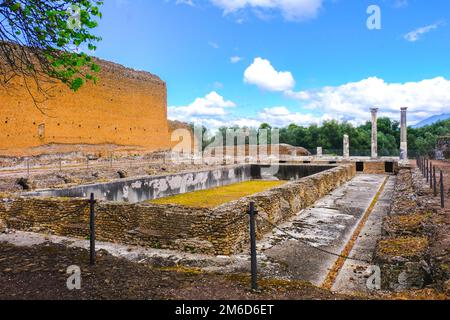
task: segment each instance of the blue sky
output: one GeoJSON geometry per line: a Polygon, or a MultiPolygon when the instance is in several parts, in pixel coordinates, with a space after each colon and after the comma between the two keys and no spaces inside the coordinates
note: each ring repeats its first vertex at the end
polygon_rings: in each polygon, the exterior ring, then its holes
{"type": "Polygon", "coordinates": [[[172,0],[106,0],[103,9],[103,18],[96,32],[103,38],[95,55],[133,68],[152,72],[168,83],[169,118],[187,121],[201,121],[212,128],[224,124],[256,125],[265,121],[281,126],[292,122],[304,125],[330,119],[345,120],[360,123],[370,118],[368,108],[377,105],[382,114],[396,119],[401,106],[410,107],[410,119],[412,123],[434,114],[450,111],[450,57],[450,2],[442,0],[172,0]],[[368,30],[367,23],[369,5],[377,5],[381,11],[381,30],[368,30]]]}

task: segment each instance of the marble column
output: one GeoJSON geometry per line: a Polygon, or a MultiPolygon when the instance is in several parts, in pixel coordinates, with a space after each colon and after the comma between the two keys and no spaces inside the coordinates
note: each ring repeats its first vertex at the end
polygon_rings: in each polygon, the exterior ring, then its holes
{"type": "Polygon", "coordinates": [[[372,159],[378,159],[378,112],[379,108],[373,108],[369,110],[372,114],[372,159]]]}
{"type": "Polygon", "coordinates": [[[322,147],[318,147],[317,150],[317,157],[320,158],[323,156],[323,149],[322,147]]]}
{"type": "Polygon", "coordinates": [[[348,135],[344,135],[343,144],[343,155],[344,159],[349,159],[350,157],[350,150],[349,137],[348,135]]]}
{"type": "Polygon", "coordinates": [[[371,158],[374,159],[378,159],[378,137],[377,118],[378,108],[373,108],[371,109],[370,109],[372,117],[372,128],[371,147],[371,158]]]}
{"type": "Polygon", "coordinates": [[[408,108],[401,108],[401,135],[400,156],[400,160],[408,160],[408,146],[407,125],[407,112],[408,108]]]}

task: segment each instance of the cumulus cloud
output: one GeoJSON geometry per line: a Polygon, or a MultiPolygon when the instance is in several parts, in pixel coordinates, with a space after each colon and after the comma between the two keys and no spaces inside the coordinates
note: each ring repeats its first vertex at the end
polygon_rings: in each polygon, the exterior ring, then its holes
{"type": "Polygon", "coordinates": [[[327,114],[323,114],[322,116],[316,116],[310,113],[291,112],[287,107],[283,106],[279,106],[275,107],[269,108],[264,108],[258,115],[259,119],[263,120],[273,126],[280,127],[284,127],[289,125],[293,123],[300,125],[306,126],[312,124],[320,124],[327,120],[331,120],[333,118],[327,114]]]}
{"type": "Polygon", "coordinates": [[[423,35],[431,31],[436,29],[442,25],[442,23],[437,23],[433,24],[416,29],[404,35],[404,37],[407,41],[411,42],[415,42],[419,40],[423,35]]]}
{"type": "Polygon", "coordinates": [[[297,92],[287,91],[286,95],[301,102],[306,109],[317,110],[332,116],[334,119],[353,120],[359,124],[368,120],[369,107],[380,107],[380,115],[390,117],[397,120],[400,107],[408,107],[410,122],[413,124],[430,116],[447,112],[450,106],[450,81],[442,77],[438,77],[417,82],[397,83],[387,83],[382,79],[375,77],[371,77],[360,81],[349,83],[335,87],[326,87],[315,90],[309,90],[297,92]]]}
{"type": "Polygon", "coordinates": [[[237,56],[233,56],[230,58],[230,62],[233,64],[237,63],[243,60],[243,57],[237,56]]]}
{"type": "Polygon", "coordinates": [[[246,83],[255,85],[264,90],[273,91],[279,91],[281,92],[291,90],[295,87],[295,81],[291,73],[292,72],[284,71],[285,72],[278,71],[274,68],[269,60],[264,59],[257,57],[253,62],[246,70],[244,74],[244,82],[246,83]]]}
{"type": "Polygon", "coordinates": [[[248,8],[258,11],[260,10],[279,11],[286,20],[293,21],[304,21],[316,17],[323,4],[323,0],[211,0],[212,3],[223,10],[225,14],[235,13],[248,8]]]}
{"type": "Polygon", "coordinates": [[[215,91],[213,91],[204,97],[195,99],[195,101],[190,104],[186,106],[172,106],[168,108],[169,118],[173,120],[178,120],[188,122],[204,116],[211,117],[216,117],[225,116],[227,113],[226,109],[236,107],[236,104],[233,102],[225,99],[215,91]]]}

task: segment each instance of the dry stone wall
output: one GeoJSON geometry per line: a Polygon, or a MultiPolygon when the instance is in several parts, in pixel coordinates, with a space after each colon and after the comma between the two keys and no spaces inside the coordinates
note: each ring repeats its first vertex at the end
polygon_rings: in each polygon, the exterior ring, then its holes
{"type": "MultiPolygon", "coordinates": [[[[278,224],[288,219],[355,176],[356,172],[354,165],[349,164],[333,168],[274,189],[222,205],[214,209],[192,208],[171,205],[139,204],[100,202],[96,204],[96,225],[97,239],[101,241],[109,241],[156,248],[162,248],[217,255],[228,255],[240,252],[246,249],[248,242],[248,218],[246,213],[250,201],[255,202],[260,215],[273,223],[278,224]]],[[[86,238],[89,234],[88,212],[87,201],[82,199],[46,198],[18,198],[0,200],[0,218],[12,229],[40,232],[48,232],[56,235],[86,238]]],[[[257,229],[259,238],[272,229],[271,225],[258,218],[257,229]]]]}

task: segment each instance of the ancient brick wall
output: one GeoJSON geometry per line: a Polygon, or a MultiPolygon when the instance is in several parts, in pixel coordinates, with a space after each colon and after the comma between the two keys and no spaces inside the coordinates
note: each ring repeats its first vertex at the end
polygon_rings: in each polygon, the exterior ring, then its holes
{"type": "MultiPolygon", "coordinates": [[[[38,104],[39,109],[35,106],[23,80],[15,79],[8,88],[0,87],[0,155],[6,156],[78,151],[84,146],[97,146],[102,150],[106,148],[133,151],[149,151],[166,150],[170,148],[169,131],[167,117],[167,95],[166,84],[157,77],[149,73],[132,70],[119,65],[103,61],[97,61],[103,70],[98,74],[99,80],[97,84],[88,83],[75,93],[62,84],[57,84],[50,92],[51,97],[38,104]]],[[[43,99],[41,95],[35,94],[36,98],[43,99]]],[[[50,88],[50,84],[44,87],[50,88]]]]}
{"type": "MultiPolygon", "coordinates": [[[[169,205],[116,203],[110,202],[101,202],[96,205],[96,231],[98,240],[123,243],[158,248],[175,249],[199,253],[226,255],[240,252],[247,248],[248,240],[248,220],[246,212],[251,201],[255,201],[260,216],[276,224],[285,221],[302,210],[312,205],[319,199],[354,177],[356,173],[355,166],[350,164],[334,168],[273,189],[226,204],[213,209],[193,208],[169,205]]],[[[4,220],[9,228],[20,230],[43,232],[50,232],[57,235],[86,238],[89,234],[88,209],[86,200],[58,198],[18,198],[20,199],[0,200],[0,220],[4,220]]],[[[259,217],[257,223],[259,238],[274,228],[259,217]]]]}
{"type": "Polygon", "coordinates": [[[447,137],[440,137],[437,139],[436,154],[436,158],[441,160],[444,159],[450,159],[450,136],[445,136],[447,137]]]}

